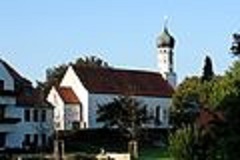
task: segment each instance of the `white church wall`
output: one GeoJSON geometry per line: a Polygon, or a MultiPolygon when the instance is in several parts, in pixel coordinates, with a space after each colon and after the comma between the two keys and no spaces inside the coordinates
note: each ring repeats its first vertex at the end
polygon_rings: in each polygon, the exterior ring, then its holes
{"type": "Polygon", "coordinates": [[[1,62],[0,65],[0,80],[3,80],[4,82],[4,90],[9,90],[13,91],[14,89],[14,81],[10,74],[9,74],[7,70],[1,62]]]}
{"type": "Polygon", "coordinates": [[[70,88],[72,88],[74,92],[77,96],[80,101],[82,106],[83,120],[85,122],[86,128],[89,124],[88,119],[89,114],[88,109],[89,98],[89,94],[87,90],[79,78],[76,74],[72,67],[70,66],[64,76],[61,82],[60,86],[72,87],[70,88]]]}
{"type": "MultiPolygon", "coordinates": [[[[169,111],[171,104],[171,98],[167,98],[161,97],[160,98],[156,97],[136,96],[136,99],[143,102],[143,103],[147,105],[147,108],[150,114],[151,112],[155,117],[156,113],[156,107],[159,106],[160,108],[160,117],[161,125],[158,126],[154,125],[148,125],[148,127],[152,127],[167,128],[169,127],[169,111]]],[[[98,104],[104,104],[108,103],[112,101],[114,97],[118,97],[118,95],[108,94],[90,94],[89,99],[89,128],[97,128],[102,126],[102,124],[98,122],[96,122],[97,112],[98,108],[98,104]]]]}

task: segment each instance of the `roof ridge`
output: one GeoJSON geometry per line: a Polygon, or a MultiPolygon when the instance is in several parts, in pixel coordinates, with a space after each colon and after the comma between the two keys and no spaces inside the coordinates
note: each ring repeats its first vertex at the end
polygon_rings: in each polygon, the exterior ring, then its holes
{"type": "Polygon", "coordinates": [[[111,67],[107,68],[109,67],[100,67],[84,66],[73,66],[74,69],[83,68],[91,69],[96,70],[108,70],[120,72],[132,72],[143,73],[156,74],[162,76],[160,72],[148,70],[140,69],[134,69],[122,68],[118,67],[120,68],[111,67]]]}

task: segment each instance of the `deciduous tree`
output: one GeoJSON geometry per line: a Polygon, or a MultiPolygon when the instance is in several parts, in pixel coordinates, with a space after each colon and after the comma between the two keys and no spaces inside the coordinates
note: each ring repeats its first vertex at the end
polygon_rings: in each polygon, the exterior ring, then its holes
{"type": "Polygon", "coordinates": [[[130,154],[131,152],[134,159],[138,157],[137,146],[137,142],[142,129],[144,125],[145,124],[149,122],[152,118],[149,115],[147,111],[147,107],[143,102],[139,101],[134,98],[128,96],[124,96],[122,97],[114,98],[111,102],[104,104],[100,104],[98,105],[99,107],[97,111],[97,116],[98,114],[97,121],[99,122],[103,122],[104,126],[104,127],[113,128],[117,128],[126,136],[130,139],[129,145],[130,150],[130,154]]]}

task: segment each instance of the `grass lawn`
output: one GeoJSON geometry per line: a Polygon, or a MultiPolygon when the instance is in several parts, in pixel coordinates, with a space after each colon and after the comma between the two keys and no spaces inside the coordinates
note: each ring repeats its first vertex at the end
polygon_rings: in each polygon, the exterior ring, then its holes
{"type": "Polygon", "coordinates": [[[146,148],[140,151],[140,160],[173,160],[170,157],[168,152],[167,149],[165,149],[154,147],[156,148],[146,148]]]}

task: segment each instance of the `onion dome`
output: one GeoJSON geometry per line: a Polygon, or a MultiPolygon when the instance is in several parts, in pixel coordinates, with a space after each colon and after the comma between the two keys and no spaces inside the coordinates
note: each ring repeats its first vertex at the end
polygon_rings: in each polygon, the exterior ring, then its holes
{"type": "Polygon", "coordinates": [[[158,49],[160,47],[167,47],[174,48],[175,40],[170,34],[168,31],[167,27],[164,27],[163,33],[157,38],[157,45],[158,49]]]}

